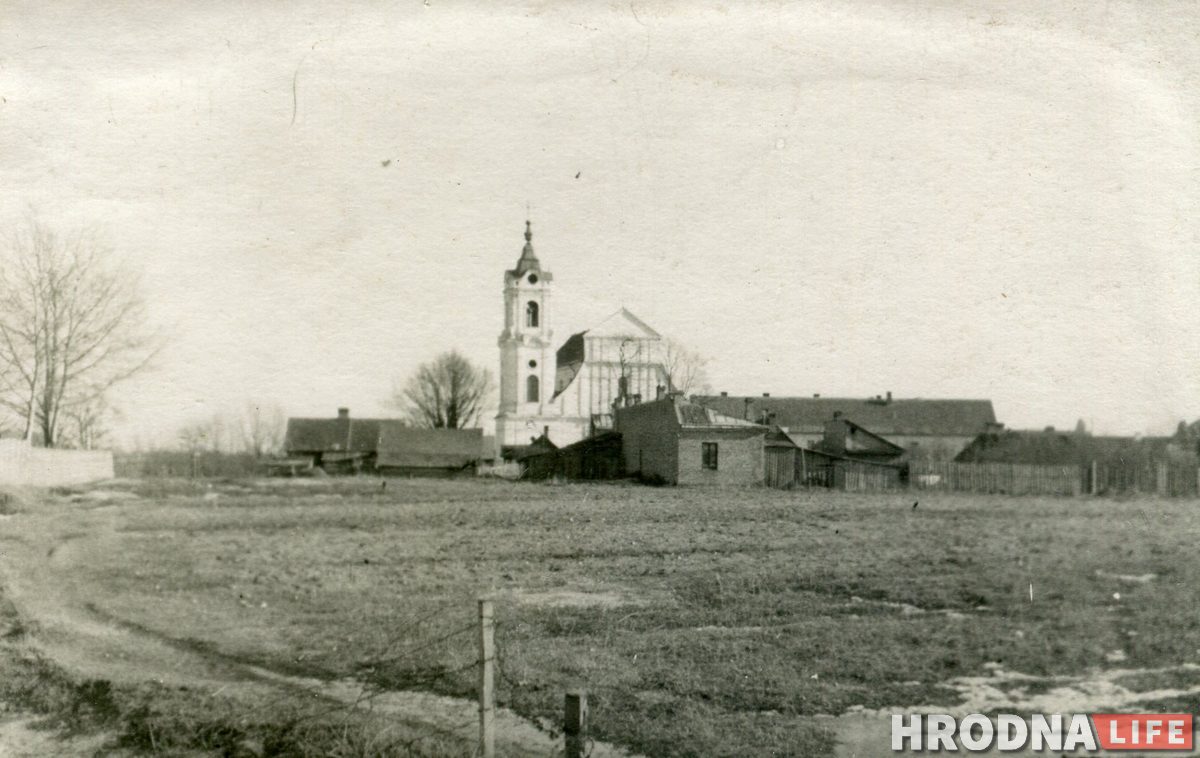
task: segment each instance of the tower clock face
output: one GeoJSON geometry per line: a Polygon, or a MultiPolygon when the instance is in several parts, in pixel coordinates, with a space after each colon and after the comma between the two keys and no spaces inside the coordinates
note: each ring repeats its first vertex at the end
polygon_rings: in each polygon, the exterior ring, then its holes
{"type": "Polygon", "coordinates": [[[536,284],[538,281],[538,276],[535,274],[530,274],[527,281],[531,284],[536,284]]]}

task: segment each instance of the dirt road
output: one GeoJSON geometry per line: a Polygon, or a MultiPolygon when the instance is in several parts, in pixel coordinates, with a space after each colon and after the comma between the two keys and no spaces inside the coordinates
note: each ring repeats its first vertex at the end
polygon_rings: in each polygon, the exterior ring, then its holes
{"type": "MultiPolygon", "coordinates": [[[[150,682],[263,702],[355,704],[363,700],[368,688],[353,680],[327,681],[317,677],[273,670],[263,663],[223,654],[217,647],[182,633],[176,637],[135,624],[94,603],[83,580],[93,557],[120,549],[117,531],[124,509],[140,507],[132,499],[47,497],[24,505],[23,512],[5,517],[0,538],[0,574],[4,595],[31,631],[24,642],[74,676],[128,685],[150,682]]],[[[372,692],[369,702],[373,714],[388,714],[419,730],[422,724],[442,732],[454,730],[469,742],[475,734],[476,702],[418,692],[372,692]]],[[[28,714],[17,714],[0,723],[0,755],[91,755],[110,735],[65,740],[35,728],[37,720],[28,714]]],[[[512,712],[500,708],[496,720],[496,743],[500,755],[554,755],[561,743],[546,731],[512,712]]],[[[599,758],[628,755],[608,745],[596,744],[590,754],[599,758]]]]}

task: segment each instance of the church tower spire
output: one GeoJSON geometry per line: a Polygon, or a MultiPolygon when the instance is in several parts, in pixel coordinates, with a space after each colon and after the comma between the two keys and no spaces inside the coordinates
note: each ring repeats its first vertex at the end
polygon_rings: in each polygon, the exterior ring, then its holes
{"type": "Polygon", "coordinates": [[[525,243],[520,257],[515,268],[512,272],[517,278],[531,271],[537,272],[541,271],[540,263],[537,258],[532,245],[532,237],[531,222],[528,218],[525,223],[525,231],[524,233],[525,243]]]}

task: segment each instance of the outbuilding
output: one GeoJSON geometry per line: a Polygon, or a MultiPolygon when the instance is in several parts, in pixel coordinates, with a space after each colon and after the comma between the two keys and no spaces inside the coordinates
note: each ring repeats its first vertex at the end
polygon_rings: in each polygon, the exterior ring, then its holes
{"type": "Polygon", "coordinates": [[[658,400],[617,408],[614,417],[614,431],[621,435],[621,446],[626,474],[641,476],[644,480],[673,484],[749,485],[762,483],[764,468],[764,439],[767,427],[729,416],[673,395],[658,400]]]}

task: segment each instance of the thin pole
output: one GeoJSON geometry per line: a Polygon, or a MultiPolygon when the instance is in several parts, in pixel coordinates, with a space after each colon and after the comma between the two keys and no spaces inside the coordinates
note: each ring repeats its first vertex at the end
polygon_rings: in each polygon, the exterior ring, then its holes
{"type": "Polygon", "coordinates": [[[480,662],[479,722],[480,730],[480,758],[495,758],[494,724],[495,712],[494,667],[495,654],[494,647],[494,628],[493,605],[491,601],[480,599],[478,603],[480,630],[479,644],[480,662]]]}

